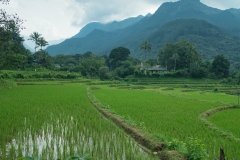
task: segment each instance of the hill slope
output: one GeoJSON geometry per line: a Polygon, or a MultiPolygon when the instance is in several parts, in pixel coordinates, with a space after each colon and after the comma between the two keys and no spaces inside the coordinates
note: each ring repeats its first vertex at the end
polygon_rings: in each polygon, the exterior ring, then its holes
{"type": "Polygon", "coordinates": [[[162,26],[159,30],[154,32],[151,36],[148,37],[150,43],[154,45],[153,50],[153,54],[166,43],[170,42],[173,43],[179,40],[183,39],[194,43],[199,53],[203,55],[203,58],[208,59],[212,59],[218,54],[224,54],[231,62],[235,61],[240,60],[240,57],[237,55],[240,55],[240,37],[234,37],[230,35],[225,33],[217,27],[203,20],[191,19],[178,19],[180,20],[175,20],[168,23],[162,26]]]}
{"type": "Polygon", "coordinates": [[[209,55],[208,57],[212,57],[217,53],[229,54],[233,49],[235,54],[236,50],[227,46],[226,48],[222,48],[216,43],[210,45],[206,45],[210,48],[203,49],[201,46],[205,46],[205,41],[210,42],[212,38],[217,37],[217,34],[222,35],[221,38],[222,43],[226,43],[235,46],[235,38],[234,38],[228,34],[239,36],[240,34],[240,20],[237,9],[221,10],[209,7],[203,4],[198,0],[182,0],[177,2],[167,2],[162,4],[159,8],[152,16],[143,18],[139,21],[127,27],[110,32],[99,30],[95,30],[84,37],[80,38],[75,38],[69,39],[58,45],[48,47],[47,49],[51,55],[66,53],[74,54],[79,53],[84,53],[87,51],[91,51],[101,55],[110,53],[111,50],[116,47],[123,46],[129,48],[133,56],[140,58],[139,52],[141,52],[139,48],[140,44],[145,40],[149,40],[152,44],[153,48],[151,57],[156,57],[157,52],[165,42],[172,41],[172,42],[176,41],[180,38],[185,38],[195,43],[200,52],[209,55]],[[202,31],[197,34],[195,30],[193,33],[183,34],[179,36],[176,30],[183,30],[181,23],[186,23],[185,25],[191,25],[195,27],[199,22],[204,30],[204,34],[201,35],[202,31]],[[169,29],[170,30],[166,30],[166,26],[162,28],[163,25],[174,20],[181,19],[188,19],[193,18],[206,21],[202,21],[192,20],[188,23],[182,21],[176,22],[173,24],[167,24],[169,29]],[[162,31],[163,32],[170,33],[162,41],[160,37],[153,36],[162,31]],[[210,28],[217,33],[208,37],[204,36],[210,31],[206,27],[210,28]],[[196,41],[197,37],[204,37],[204,41],[196,41]],[[215,24],[215,26],[211,25],[207,23],[215,24]],[[174,28],[170,25],[176,25],[174,28]],[[196,25],[192,24],[189,23],[196,23],[196,25]]]}

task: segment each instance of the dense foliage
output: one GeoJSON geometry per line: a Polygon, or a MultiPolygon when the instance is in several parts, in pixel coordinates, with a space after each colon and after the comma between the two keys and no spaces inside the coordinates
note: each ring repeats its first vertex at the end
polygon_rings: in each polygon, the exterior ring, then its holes
{"type": "Polygon", "coordinates": [[[23,45],[23,39],[20,35],[20,31],[18,27],[15,23],[11,21],[11,22],[5,24],[5,26],[0,26],[0,70],[3,69],[23,69],[27,67],[31,62],[31,55],[30,51],[26,50],[23,45]]]}

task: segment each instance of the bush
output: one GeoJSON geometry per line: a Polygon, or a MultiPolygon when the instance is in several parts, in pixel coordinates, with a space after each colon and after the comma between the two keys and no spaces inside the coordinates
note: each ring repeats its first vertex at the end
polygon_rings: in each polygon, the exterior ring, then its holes
{"type": "Polygon", "coordinates": [[[185,143],[182,141],[176,140],[178,139],[173,139],[173,141],[168,143],[168,148],[172,150],[177,150],[183,154],[184,154],[187,160],[205,160],[209,157],[205,148],[204,144],[202,144],[201,140],[192,138],[188,138],[186,143],[185,143]]]}
{"type": "Polygon", "coordinates": [[[195,68],[191,70],[191,74],[190,72],[191,77],[196,78],[202,78],[207,77],[208,73],[208,70],[204,67],[198,67],[200,68],[195,68]]]}
{"type": "Polygon", "coordinates": [[[217,92],[218,92],[218,88],[216,88],[212,91],[217,92]]]}
{"type": "Polygon", "coordinates": [[[0,78],[0,89],[8,88],[8,89],[16,87],[17,85],[14,81],[10,80],[5,80],[0,78]]]}
{"type": "Polygon", "coordinates": [[[0,78],[5,79],[11,79],[11,77],[8,73],[4,73],[4,74],[0,76],[0,78]]]}
{"type": "Polygon", "coordinates": [[[19,79],[24,79],[25,77],[23,74],[19,73],[15,75],[13,75],[14,78],[19,79]]]}

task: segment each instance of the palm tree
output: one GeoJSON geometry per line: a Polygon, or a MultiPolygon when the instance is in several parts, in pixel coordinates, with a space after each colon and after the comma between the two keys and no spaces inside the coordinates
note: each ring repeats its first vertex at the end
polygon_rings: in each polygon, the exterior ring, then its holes
{"type": "Polygon", "coordinates": [[[151,52],[151,44],[147,42],[149,41],[143,41],[143,43],[141,45],[141,50],[144,50],[145,52],[145,61],[146,59],[146,54],[151,52]]]}
{"type": "Polygon", "coordinates": [[[173,59],[175,63],[174,68],[174,72],[176,69],[176,61],[179,60],[180,57],[179,56],[177,53],[174,53],[172,57],[170,58],[173,59]]]}
{"type": "Polygon", "coordinates": [[[35,52],[36,54],[36,50],[39,46],[38,42],[41,35],[41,34],[38,33],[38,32],[34,32],[28,37],[31,37],[27,40],[32,40],[35,44],[35,52]]]}
{"type": "Polygon", "coordinates": [[[45,46],[49,45],[47,41],[42,37],[41,36],[38,40],[38,44],[41,48],[42,51],[42,47],[46,47],[45,46]]]}

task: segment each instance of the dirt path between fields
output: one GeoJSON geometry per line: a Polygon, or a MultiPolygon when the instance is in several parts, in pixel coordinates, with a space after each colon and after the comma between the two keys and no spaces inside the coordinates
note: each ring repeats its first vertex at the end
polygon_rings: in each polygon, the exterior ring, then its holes
{"type": "Polygon", "coordinates": [[[235,106],[223,106],[225,107],[221,107],[210,109],[209,110],[205,111],[198,116],[198,117],[208,128],[217,132],[221,134],[219,135],[225,136],[223,137],[230,139],[228,140],[233,140],[239,142],[240,142],[240,139],[231,134],[230,134],[227,132],[223,131],[220,129],[215,125],[206,119],[209,118],[211,116],[212,116],[218,112],[219,112],[230,109],[239,109],[239,107],[235,106]]]}
{"type": "Polygon", "coordinates": [[[183,155],[176,151],[166,151],[164,150],[166,146],[165,143],[155,138],[154,138],[145,132],[142,131],[138,128],[129,124],[129,123],[120,116],[115,114],[109,110],[105,108],[104,107],[101,103],[94,95],[91,89],[88,85],[87,90],[87,95],[92,105],[103,115],[108,119],[112,121],[118,126],[121,128],[137,142],[139,143],[144,150],[150,154],[152,154],[156,155],[159,159],[164,160],[173,160],[171,159],[184,160],[183,155]]]}

